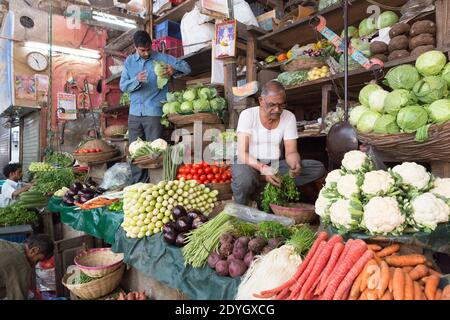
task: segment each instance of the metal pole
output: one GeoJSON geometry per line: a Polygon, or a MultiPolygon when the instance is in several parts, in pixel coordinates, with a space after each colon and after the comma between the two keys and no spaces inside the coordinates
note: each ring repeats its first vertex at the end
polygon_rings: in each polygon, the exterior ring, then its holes
{"type": "Polygon", "coordinates": [[[344,54],[344,103],[345,121],[348,121],[348,0],[344,0],[344,54]]]}

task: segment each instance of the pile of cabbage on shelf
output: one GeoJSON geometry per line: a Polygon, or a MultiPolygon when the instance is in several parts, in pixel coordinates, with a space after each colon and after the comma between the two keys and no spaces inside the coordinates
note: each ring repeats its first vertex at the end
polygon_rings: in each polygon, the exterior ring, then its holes
{"type": "Polygon", "coordinates": [[[131,143],[129,147],[130,158],[133,159],[143,156],[150,156],[154,159],[158,158],[163,152],[167,150],[168,145],[166,141],[162,139],[157,139],[152,142],[145,141],[137,137],[137,140],[131,143]]]}
{"type": "Polygon", "coordinates": [[[365,86],[359,93],[359,101],[361,105],[352,109],[350,113],[350,122],[360,133],[376,133],[381,134],[412,133],[416,132],[416,141],[422,142],[428,139],[428,129],[431,124],[443,124],[450,120],[450,98],[448,94],[450,86],[450,65],[442,52],[435,50],[424,53],[417,58],[415,66],[406,64],[390,69],[386,75],[384,83],[391,88],[391,92],[386,91],[379,85],[372,83],[365,86]]]}
{"type": "Polygon", "coordinates": [[[227,102],[223,97],[219,96],[215,88],[201,87],[197,87],[193,88],[189,88],[183,91],[175,92],[169,92],[166,97],[167,101],[163,106],[163,117],[161,121],[164,126],[168,124],[166,117],[172,114],[181,114],[183,115],[204,112],[215,113],[222,116],[227,107],[227,102]]]}
{"type": "Polygon", "coordinates": [[[367,154],[360,151],[350,151],[344,155],[341,169],[331,171],[326,178],[326,184],[322,189],[315,204],[316,212],[324,225],[331,225],[342,233],[355,232],[363,232],[373,235],[397,235],[421,231],[428,232],[435,230],[438,224],[448,222],[450,213],[450,178],[443,179],[432,176],[424,167],[413,162],[405,162],[386,171],[380,170],[374,170],[373,162],[367,154]]]}

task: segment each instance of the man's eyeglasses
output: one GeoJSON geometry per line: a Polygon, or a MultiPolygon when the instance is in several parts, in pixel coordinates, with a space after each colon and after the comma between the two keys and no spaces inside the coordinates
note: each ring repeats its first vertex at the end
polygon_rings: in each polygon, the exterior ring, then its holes
{"type": "Polygon", "coordinates": [[[285,103],[276,104],[272,103],[266,103],[268,109],[275,110],[273,109],[279,108],[277,109],[282,109],[286,108],[287,104],[285,103]]]}

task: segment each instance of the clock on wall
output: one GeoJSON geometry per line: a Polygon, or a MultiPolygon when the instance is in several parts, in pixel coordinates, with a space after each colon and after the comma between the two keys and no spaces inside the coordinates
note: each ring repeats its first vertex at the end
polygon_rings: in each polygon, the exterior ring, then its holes
{"type": "Polygon", "coordinates": [[[47,69],[48,65],[48,61],[47,56],[39,52],[30,52],[27,56],[27,63],[30,68],[37,72],[41,72],[47,69]]]}

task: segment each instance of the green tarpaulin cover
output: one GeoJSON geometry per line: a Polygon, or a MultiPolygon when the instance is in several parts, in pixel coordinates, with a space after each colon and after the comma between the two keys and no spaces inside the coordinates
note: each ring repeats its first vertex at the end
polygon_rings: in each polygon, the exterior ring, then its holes
{"type": "Polygon", "coordinates": [[[52,197],[49,202],[47,209],[51,212],[59,212],[61,221],[76,230],[85,232],[95,237],[102,239],[109,244],[113,244],[115,240],[115,235],[123,220],[123,212],[118,212],[110,211],[105,207],[89,210],[82,210],[74,206],[70,207],[63,205],[61,198],[56,197],[52,197]]]}
{"type": "Polygon", "coordinates": [[[112,248],[114,252],[124,252],[124,262],[131,265],[147,276],[155,279],[163,283],[172,288],[178,289],[187,295],[190,299],[197,300],[233,300],[237,292],[237,289],[240,283],[240,278],[231,278],[218,276],[215,271],[207,266],[203,268],[193,268],[190,266],[184,266],[184,260],[180,248],[169,245],[163,240],[162,234],[158,234],[140,239],[135,239],[127,238],[124,231],[120,228],[116,235],[116,240],[112,248]]]}

